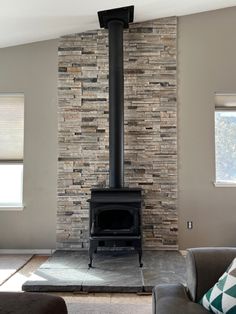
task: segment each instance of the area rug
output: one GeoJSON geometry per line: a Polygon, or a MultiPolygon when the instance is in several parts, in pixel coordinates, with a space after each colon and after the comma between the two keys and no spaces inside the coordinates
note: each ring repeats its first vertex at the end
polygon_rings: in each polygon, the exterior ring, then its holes
{"type": "Polygon", "coordinates": [[[152,313],[152,309],[151,304],[143,305],[145,304],[116,304],[112,303],[108,304],[94,303],[90,304],[86,303],[67,303],[68,313],[69,314],[150,314],[152,313]]]}
{"type": "Polygon", "coordinates": [[[186,266],[184,257],[177,251],[144,251],[143,256],[143,267],[139,268],[138,255],[131,252],[98,252],[94,258],[93,264],[93,268],[88,268],[88,252],[84,251],[56,251],[44,264],[43,263],[22,286],[23,291],[53,292],[100,292],[117,293],[130,292],[134,293],[151,292],[153,287],[157,284],[164,283],[185,283],[186,266]]]}
{"type": "Polygon", "coordinates": [[[32,257],[32,255],[18,255],[4,254],[0,254],[0,285],[1,285],[15,273],[27,263],[32,257]]]}

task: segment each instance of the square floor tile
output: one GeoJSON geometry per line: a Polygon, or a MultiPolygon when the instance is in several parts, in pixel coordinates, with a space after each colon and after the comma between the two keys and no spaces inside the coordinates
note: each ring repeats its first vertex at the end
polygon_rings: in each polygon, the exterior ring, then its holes
{"type": "Polygon", "coordinates": [[[82,290],[86,292],[141,292],[143,289],[142,285],[142,281],[141,270],[137,267],[138,268],[133,267],[133,269],[129,269],[129,271],[122,269],[118,267],[113,267],[115,268],[107,270],[101,269],[96,269],[91,268],[87,273],[84,281],[82,284],[82,290]]]}
{"type": "Polygon", "coordinates": [[[82,283],[87,274],[88,269],[73,269],[75,268],[67,269],[55,269],[49,268],[51,269],[38,269],[24,284],[22,288],[25,291],[81,291],[82,283]]]}
{"type": "Polygon", "coordinates": [[[64,251],[58,250],[44,263],[40,266],[40,269],[44,268],[53,269],[61,269],[70,268],[68,269],[75,268],[88,268],[88,263],[89,259],[87,251],[64,251]]]}

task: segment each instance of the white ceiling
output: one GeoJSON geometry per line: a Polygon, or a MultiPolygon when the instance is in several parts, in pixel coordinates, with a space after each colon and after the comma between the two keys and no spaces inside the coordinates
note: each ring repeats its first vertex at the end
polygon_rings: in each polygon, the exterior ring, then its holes
{"type": "Polygon", "coordinates": [[[97,11],[102,10],[131,5],[135,6],[134,16],[135,22],[137,22],[169,16],[178,16],[227,7],[236,6],[236,0],[129,0],[54,0],[0,0],[0,47],[4,47],[51,39],[67,34],[86,31],[99,28],[97,15],[97,11]]]}

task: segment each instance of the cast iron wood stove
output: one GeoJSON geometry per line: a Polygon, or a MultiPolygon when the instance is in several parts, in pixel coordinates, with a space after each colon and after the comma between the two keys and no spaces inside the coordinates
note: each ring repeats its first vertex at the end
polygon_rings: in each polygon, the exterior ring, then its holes
{"type": "Polygon", "coordinates": [[[93,255],[96,251],[98,247],[134,247],[138,253],[140,266],[142,266],[141,257],[142,257],[141,234],[141,213],[142,197],[140,188],[115,188],[99,189],[91,189],[90,210],[90,220],[89,224],[90,230],[90,237],[89,258],[90,256],[89,266],[92,266],[93,255]]]}
{"type": "Polygon", "coordinates": [[[140,266],[142,266],[142,235],[141,224],[142,190],[139,188],[132,188],[124,187],[124,85],[123,62],[123,29],[129,27],[129,23],[133,21],[134,6],[130,6],[110,10],[98,12],[99,21],[102,28],[107,28],[109,35],[109,188],[97,188],[91,189],[90,210],[90,219],[89,226],[90,230],[89,243],[89,267],[92,266],[93,255],[99,246],[108,247],[133,247],[138,253],[140,266]]]}

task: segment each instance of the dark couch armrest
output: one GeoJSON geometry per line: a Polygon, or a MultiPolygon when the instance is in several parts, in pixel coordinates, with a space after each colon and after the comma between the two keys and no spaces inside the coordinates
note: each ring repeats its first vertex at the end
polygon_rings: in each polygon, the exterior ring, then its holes
{"type": "Polygon", "coordinates": [[[199,300],[217,281],[221,275],[225,272],[227,268],[236,256],[236,248],[226,247],[209,247],[205,248],[196,248],[188,249],[187,252],[186,262],[187,264],[187,284],[189,292],[190,298],[195,302],[199,300]]]}
{"type": "Polygon", "coordinates": [[[153,314],[184,314],[182,313],[191,314],[205,314],[209,312],[204,309],[201,305],[191,302],[187,294],[184,286],[180,284],[164,284],[162,285],[157,285],[153,290],[153,314]]]}
{"type": "Polygon", "coordinates": [[[68,313],[66,304],[63,298],[56,296],[48,294],[40,293],[22,292],[0,292],[0,313],[28,314],[66,314],[68,313]]]}

